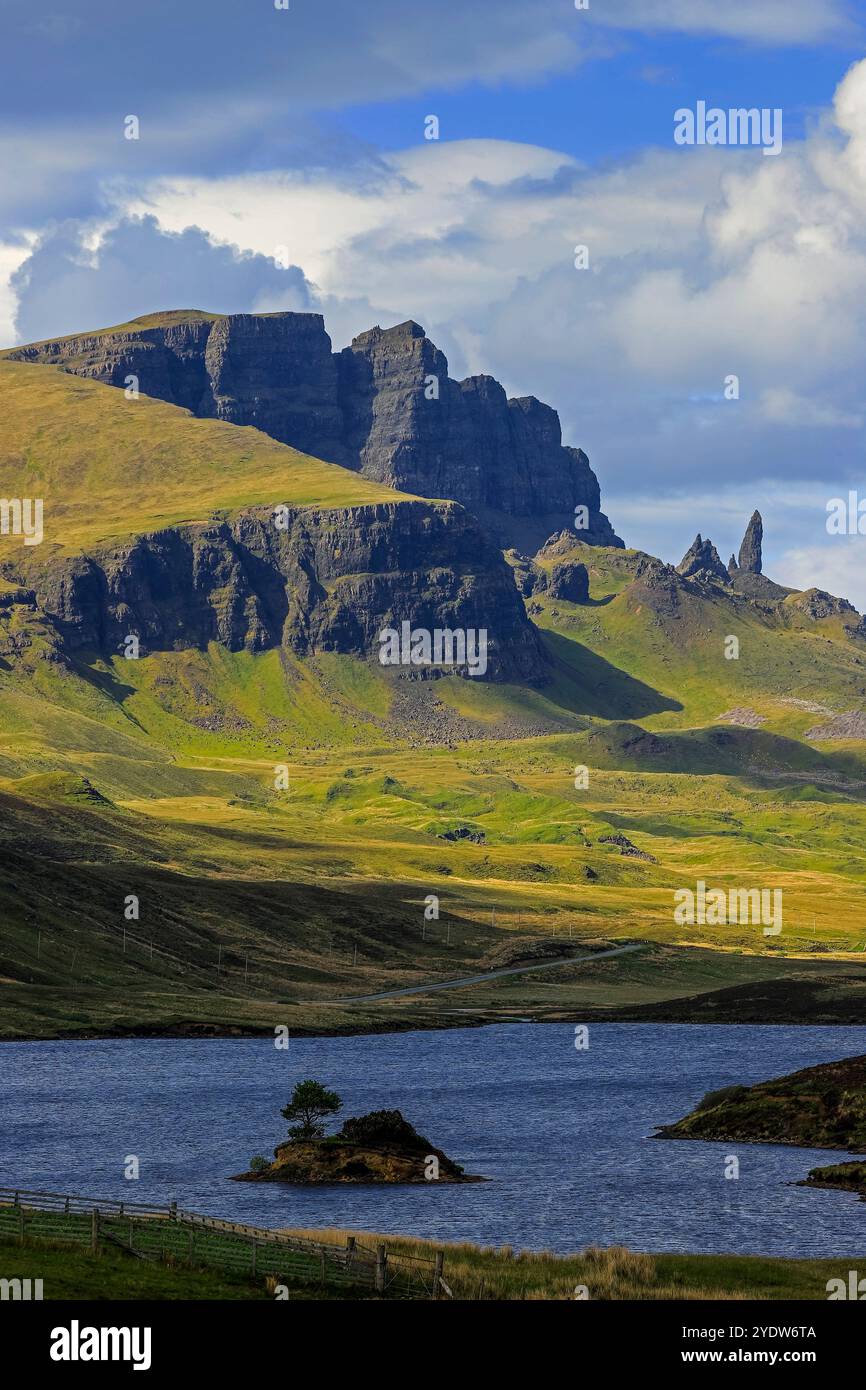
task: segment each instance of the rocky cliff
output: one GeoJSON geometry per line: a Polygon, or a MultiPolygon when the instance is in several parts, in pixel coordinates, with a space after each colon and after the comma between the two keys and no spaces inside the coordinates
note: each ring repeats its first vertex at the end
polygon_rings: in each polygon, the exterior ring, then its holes
{"type": "Polygon", "coordinates": [[[498,544],[531,552],[553,531],[578,525],[580,538],[594,544],[622,545],[601,508],[599,484],[583,451],[563,446],[558,413],[532,396],[509,400],[500,384],[488,375],[456,381],[449,377],[447,360],[416,322],[362,333],[342,352],[334,354],[321,315],[306,313],[214,316],[187,310],[140,319],[119,329],[30,345],[5,354],[15,360],[59,364],[71,372],[123,387],[133,376],[140,392],[184,407],[198,415],[255,427],[304,452],[354,469],[371,478],[419,496],[456,500],[478,515],[498,544]]]}
{"type": "Polygon", "coordinates": [[[300,655],[332,650],[378,660],[380,630],[408,621],[417,628],[484,629],[488,634],[487,679],[536,681],[547,664],[537,632],[529,622],[506,563],[472,518],[454,503],[391,502],[333,508],[286,508],[279,530],[269,509],[251,508],[225,520],[173,527],[74,555],[27,554],[3,567],[8,589],[7,642],[22,628],[19,620],[12,624],[12,608],[37,605],[64,651],[118,654],[130,634],[139,638],[141,654],[219,643],[231,650],[261,650],[279,645],[300,655]]]}

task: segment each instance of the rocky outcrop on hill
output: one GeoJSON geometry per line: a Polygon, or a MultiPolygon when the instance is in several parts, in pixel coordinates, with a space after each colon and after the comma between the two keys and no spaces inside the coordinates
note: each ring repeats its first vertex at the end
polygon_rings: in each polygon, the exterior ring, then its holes
{"type": "Polygon", "coordinates": [[[859,619],[860,615],[851,603],[846,600],[816,588],[796,593],[786,591],[789,595],[788,607],[801,613],[809,619],[816,621],[831,617],[840,617],[844,619],[859,619]]]}
{"type": "Polygon", "coordinates": [[[735,591],[750,599],[777,601],[783,599],[792,591],[768,579],[762,572],[762,552],[763,524],[761,515],[756,509],[750,519],[740,546],[738,559],[732,555],[728,565],[728,573],[735,591]]]}
{"type": "Polygon", "coordinates": [[[729,583],[729,574],[722,562],[715,547],[709,539],[704,539],[699,532],[677,568],[677,573],[686,578],[691,578],[700,582],[719,581],[725,584],[729,583]]]}
{"type": "Polygon", "coordinates": [[[855,710],[833,715],[827,723],[813,727],[806,731],[804,737],[811,741],[842,740],[866,740],[866,712],[855,710]]]}
{"type": "Polygon", "coordinates": [[[589,578],[586,566],[577,562],[564,562],[553,566],[551,571],[547,587],[548,594],[552,597],[582,604],[587,602],[589,595],[589,578]]]}
{"type": "Polygon", "coordinates": [[[742,571],[754,574],[762,574],[762,546],[763,528],[761,514],[756,509],[748,523],[744,537],[739,549],[738,568],[742,571]]]}
{"type": "Polygon", "coordinates": [[[653,864],[658,863],[657,859],[647,852],[641,850],[625,836],[619,833],[599,837],[598,844],[610,844],[616,846],[622,856],[637,858],[653,864]]]}
{"type": "Polygon", "coordinates": [[[546,590],[548,582],[547,571],[527,557],[521,555],[513,549],[509,549],[505,554],[505,558],[512,567],[514,580],[521,595],[527,598],[535,594],[546,590]]]}
{"type": "MultiPolygon", "coordinates": [[[[539,637],[527,617],[507,565],[473,518],[455,504],[398,500],[330,509],[287,508],[278,528],[269,509],[252,508],[224,520],[174,527],[74,556],[31,555],[17,563],[28,566],[27,586],[69,651],[118,653],[130,634],[138,637],[141,653],[220,643],[230,649],[256,651],[280,645],[300,655],[330,650],[379,659],[379,632],[410,622],[413,628],[486,630],[488,679],[535,680],[547,665],[539,637]]],[[[428,668],[412,666],[408,673],[418,675],[428,668]]]]}
{"type": "Polygon", "coordinates": [[[497,542],[532,552],[554,529],[577,526],[576,538],[594,544],[623,545],[600,508],[600,487],[583,451],[563,446],[558,413],[532,396],[509,400],[497,380],[484,374],[456,382],[449,377],[447,360],[415,321],[362,333],[342,352],[334,353],[321,315],[296,312],[218,316],[179,311],[105,333],[84,335],[21,347],[6,355],[17,360],[57,364],[74,373],[122,387],[134,375],[141,392],[187,408],[195,414],[253,426],[298,449],[415,495],[456,500],[480,517],[497,542]]]}

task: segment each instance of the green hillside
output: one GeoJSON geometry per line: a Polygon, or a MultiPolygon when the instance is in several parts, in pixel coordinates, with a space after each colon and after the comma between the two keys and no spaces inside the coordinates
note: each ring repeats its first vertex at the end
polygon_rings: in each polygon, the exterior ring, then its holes
{"type": "MultiPolygon", "coordinates": [[[[65,646],[56,625],[8,574],[0,583],[0,917],[0,990],[4,1036],[158,1029],[363,1029],[531,1016],[862,1019],[866,975],[866,745],[851,714],[866,707],[866,645],[856,613],[824,596],[685,583],[642,553],[577,545],[564,556],[589,568],[590,602],[575,604],[540,590],[525,599],[551,660],[532,685],[447,678],[408,681],[370,660],[329,650],[302,659],[285,648],[231,651],[218,643],[148,653],[136,662],[65,646]],[[377,1004],[345,1005],[345,997],[456,978],[543,951],[642,941],[637,954],[377,1004]],[[677,926],[673,894],[702,880],[714,888],[782,890],[784,930],[766,937],[758,924],[677,926]],[[725,659],[725,640],[738,636],[739,658],[725,659]],[[129,894],[139,898],[139,916],[123,916],[129,894]]],[[[254,430],[218,423],[47,367],[0,361],[4,423],[0,494],[44,496],[49,537],[42,549],[85,555],[90,544],[235,509],[278,502],[339,507],[400,497],[344,469],[301,455],[254,430]]]]}
{"type": "Polygon", "coordinates": [[[597,678],[611,718],[641,718],[649,729],[708,725],[731,711],[751,711],[761,731],[801,738],[815,726],[828,722],[821,714],[866,707],[866,636],[858,630],[859,616],[852,611],[816,619],[809,616],[808,597],[794,593],[782,601],[754,600],[733,590],[695,586],[674,588],[638,552],[577,545],[568,557],[586,563],[590,580],[590,603],[580,605],[538,593],[529,601],[533,619],[546,632],[562,670],[561,680],[579,680],[584,648],[592,654],[585,679],[597,678]],[[739,657],[726,659],[726,640],[733,635],[739,642],[739,657]]]}
{"type": "Polygon", "coordinates": [[[0,397],[3,425],[0,453],[0,496],[44,499],[45,546],[74,552],[107,540],[118,539],[253,506],[344,506],[394,500],[402,495],[366,480],[347,470],[301,454],[254,429],[194,417],[184,410],[146,396],[128,401],[120,390],[69,374],[58,367],[0,361],[0,397]]]}

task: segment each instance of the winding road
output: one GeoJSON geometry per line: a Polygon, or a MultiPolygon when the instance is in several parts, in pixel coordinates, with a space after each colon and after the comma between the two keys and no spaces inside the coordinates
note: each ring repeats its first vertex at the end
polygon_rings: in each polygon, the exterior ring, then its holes
{"type": "Polygon", "coordinates": [[[455,989],[486,983],[499,978],[595,961],[647,949],[647,943],[633,943],[621,947],[574,957],[565,957],[523,966],[508,967],[452,980],[423,984],[358,996],[343,997],[329,1002],[332,1006],[376,1002],[386,999],[439,991],[455,989]]]}

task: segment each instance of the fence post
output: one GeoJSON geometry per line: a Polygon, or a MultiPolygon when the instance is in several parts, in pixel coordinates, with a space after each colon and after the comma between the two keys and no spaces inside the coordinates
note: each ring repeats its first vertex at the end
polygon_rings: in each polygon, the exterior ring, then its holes
{"type": "Polygon", "coordinates": [[[99,1242],[99,1209],[95,1206],[92,1210],[91,1221],[91,1251],[98,1254],[99,1242]]]}
{"type": "Polygon", "coordinates": [[[347,1270],[351,1270],[352,1265],[356,1251],[356,1237],[350,1234],[347,1238],[346,1248],[347,1252],[347,1270]]]}
{"type": "Polygon", "coordinates": [[[385,1293],[386,1266],[387,1258],[385,1243],[380,1243],[377,1248],[375,1275],[375,1289],[377,1293],[385,1293]]]}
{"type": "Polygon", "coordinates": [[[438,1299],[440,1291],[440,1282],[442,1277],[444,1261],[444,1252],[438,1250],[435,1254],[432,1296],[433,1299],[438,1299]]]}
{"type": "Polygon", "coordinates": [[[326,1264],[325,1253],[323,1250],[320,1255],[321,1265],[321,1284],[324,1286],[326,1282],[326,1264]]]}
{"type": "Polygon", "coordinates": [[[169,1220],[177,1220],[177,1202],[173,1201],[170,1205],[169,1212],[169,1220]]]}
{"type": "Polygon", "coordinates": [[[254,1238],[251,1243],[251,1273],[254,1278],[257,1271],[257,1243],[254,1238]]]}
{"type": "Polygon", "coordinates": [[[23,1206],[19,1206],[19,1241],[22,1246],[24,1244],[25,1234],[25,1214],[23,1206]]]}

